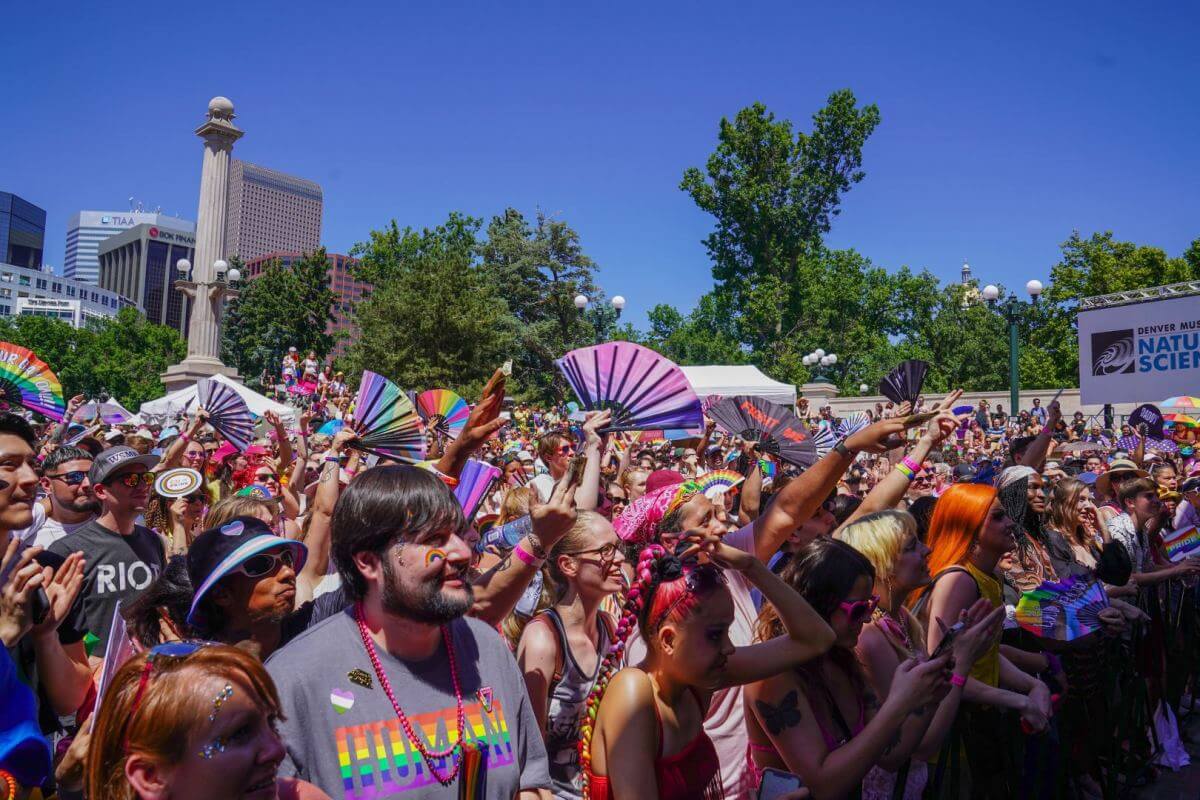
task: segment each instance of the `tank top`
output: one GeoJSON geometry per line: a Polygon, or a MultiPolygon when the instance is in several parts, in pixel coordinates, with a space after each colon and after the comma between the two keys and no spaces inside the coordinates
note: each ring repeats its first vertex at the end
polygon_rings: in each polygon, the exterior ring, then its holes
{"type": "MultiPolygon", "coordinates": [[[[660,711],[656,700],[654,705],[657,727],[657,744],[654,765],[655,779],[660,800],[720,800],[724,797],[719,771],[719,761],[715,747],[702,727],[697,735],[676,754],[665,757],[662,753],[663,734],[660,711]]],[[[607,776],[589,775],[591,800],[613,800],[607,776]]],[[[689,686],[689,691],[699,706],[703,716],[705,710],[695,689],[689,686]]]]}
{"type": "MultiPolygon", "coordinates": [[[[1002,587],[998,580],[968,563],[951,566],[939,572],[919,602],[921,613],[926,619],[926,630],[929,626],[928,617],[930,613],[929,600],[932,596],[934,584],[944,576],[952,572],[966,572],[975,582],[979,596],[987,600],[995,607],[1003,607],[1002,587]]],[[[999,660],[1001,636],[998,632],[985,654],[979,658],[970,672],[970,676],[981,682],[994,687],[999,685],[1000,664],[999,660]]]]}
{"type": "Polygon", "coordinates": [[[551,622],[556,634],[562,667],[551,682],[547,710],[545,739],[553,794],[559,800],[572,800],[581,796],[581,779],[578,760],[578,744],[580,733],[580,717],[587,697],[593,687],[603,656],[610,649],[612,632],[605,616],[601,613],[598,628],[598,659],[590,676],[584,673],[575,659],[568,643],[565,627],[556,609],[550,607],[543,614],[551,622]]]}

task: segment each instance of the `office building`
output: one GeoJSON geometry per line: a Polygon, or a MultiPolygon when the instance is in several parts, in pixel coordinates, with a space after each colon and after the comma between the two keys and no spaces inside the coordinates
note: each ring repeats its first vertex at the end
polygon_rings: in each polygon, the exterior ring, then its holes
{"type": "Polygon", "coordinates": [[[58,276],[45,267],[41,270],[0,262],[0,315],[9,316],[24,314],[54,317],[66,320],[76,327],[80,327],[93,320],[114,317],[120,309],[131,304],[118,295],[94,286],[58,276]]]}
{"type": "Polygon", "coordinates": [[[139,308],[148,320],[174,328],[186,336],[188,315],[187,300],[175,286],[179,278],[175,265],[181,259],[194,260],[195,241],[194,230],[183,230],[149,224],[140,224],[106,239],[99,247],[100,285],[105,289],[121,295],[139,308]]]}
{"type": "MultiPolygon", "coordinates": [[[[339,254],[328,254],[328,274],[330,288],[334,294],[333,319],[327,327],[327,332],[335,337],[334,348],[330,356],[335,358],[344,355],[350,343],[357,334],[357,329],[352,320],[353,308],[370,293],[370,284],[355,279],[350,272],[356,262],[348,256],[339,254]]],[[[245,264],[243,280],[249,281],[257,278],[271,262],[278,261],[285,267],[290,267],[293,262],[301,257],[300,253],[277,252],[268,254],[245,264]]]]}
{"type": "Polygon", "coordinates": [[[246,263],[272,253],[302,253],[316,251],[320,246],[323,203],[322,188],[316,183],[252,164],[233,159],[229,171],[225,234],[225,259],[236,256],[246,263]]]}
{"type": "Polygon", "coordinates": [[[112,211],[80,211],[71,218],[68,225],[63,275],[85,283],[99,284],[99,266],[97,254],[100,244],[113,236],[138,225],[147,224],[178,231],[183,231],[194,235],[196,223],[160,214],[137,211],[116,212],[112,211]]]}
{"type": "Polygon", "coordinates": [[[40,271],[43,262],[46,211],[13,194],[0,191],[0,262],[40,271]]]}

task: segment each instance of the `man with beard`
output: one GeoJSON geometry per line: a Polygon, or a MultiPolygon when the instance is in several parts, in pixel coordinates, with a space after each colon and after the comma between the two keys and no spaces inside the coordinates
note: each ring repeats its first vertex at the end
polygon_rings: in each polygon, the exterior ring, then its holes
{"type": "Polygon", "coordinates": [[[33,546],[47,547],[92,521],[101,508],[94,494],[88,476],[94,460],[88,451],[72,446],[62,446],[51,453],[43,462],[40,483],[45,495],[44,500],[33,506],[33,524],[16,535],[33,546]]]}
{"type": "MultiPolygon", "coordinates": [[[[289,752],[281,771],[308,780],[335,797],[403,795],[414,800],[466,797],[498,800],[550,798],[547,756],[520,674],[508,648],[492,627],[466,615],[475,594],[466,578],[471,552],[460,535],[466,525],[460,505],[438,476],[415,467],[383,466],[360,474],[341,495],[332,520],[332,552],[351,606],[300,635],[267,662],[287,718],[278,727],[289,752]]],[[[520,545],[514,552],[516,558],[536,560],[545,553],[527,553],[520,545]]]]}

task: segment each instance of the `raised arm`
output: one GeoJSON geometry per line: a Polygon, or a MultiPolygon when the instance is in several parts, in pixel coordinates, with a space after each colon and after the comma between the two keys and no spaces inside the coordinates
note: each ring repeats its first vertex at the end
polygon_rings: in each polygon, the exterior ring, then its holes
{"type": "Polygon", "coordinates": [[[1058,401],[1053,401],[1048,408],[1046,424],[1026,450],[1021,459],[1021,465],[1028,466],[1040,471],[1045,463],[1053,439],[1052,435],[1055,427],[1061,418],[1061,409],[1058,401]]]}
{"type": "Polygon", "coordinates": [[[208,420],[208,412],[200,407],[194,416],[184,435],[175,438],[160,461],[155,467],[154,472],[162,471],[179,466],[189,441],[196,436],[199,431],[208,420]]]}
{"type": "Polygon", "coordinates": [[[353,432],[344,428],[335,437],[323,461],[317,488],[312,505],[305,544],[308,549],[308,558],[297,582],[297,605],[312,598],[315,588],[324,577],[328,570],[331,542],[331,520],[340,492],[339,457],[354,436],[353,432]]]}
{"type": "Polygon", "coordinates": [[[279,446],[279,462],[282,468],[286,469],[291,465],[293,458],[293,450],[292,445],[281,418],[271,410],[267,410],[262,417],[274,428],[279,446]]]}
{"type": "Polygon", "coordinates": [[[579,510],[593,510],[598,507],[600,495],[601,455],[602,438],[597,431],[611,421],[611,410],[588,412],[582,427],[585,436],[584,453],[586,460],[582,481],[576,492],[576,505],[579,510]]]}

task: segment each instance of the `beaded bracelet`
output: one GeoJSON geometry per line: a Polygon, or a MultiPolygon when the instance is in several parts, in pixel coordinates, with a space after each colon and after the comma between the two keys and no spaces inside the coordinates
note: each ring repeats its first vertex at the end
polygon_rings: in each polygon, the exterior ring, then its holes
{"type": "Polygon", "coordinates": [[[16,800],[18,787],[15,779],[10,772],[4,770],[0,770],[0,780],[6,788],[6,793],[3,800],[16,800]]]}

